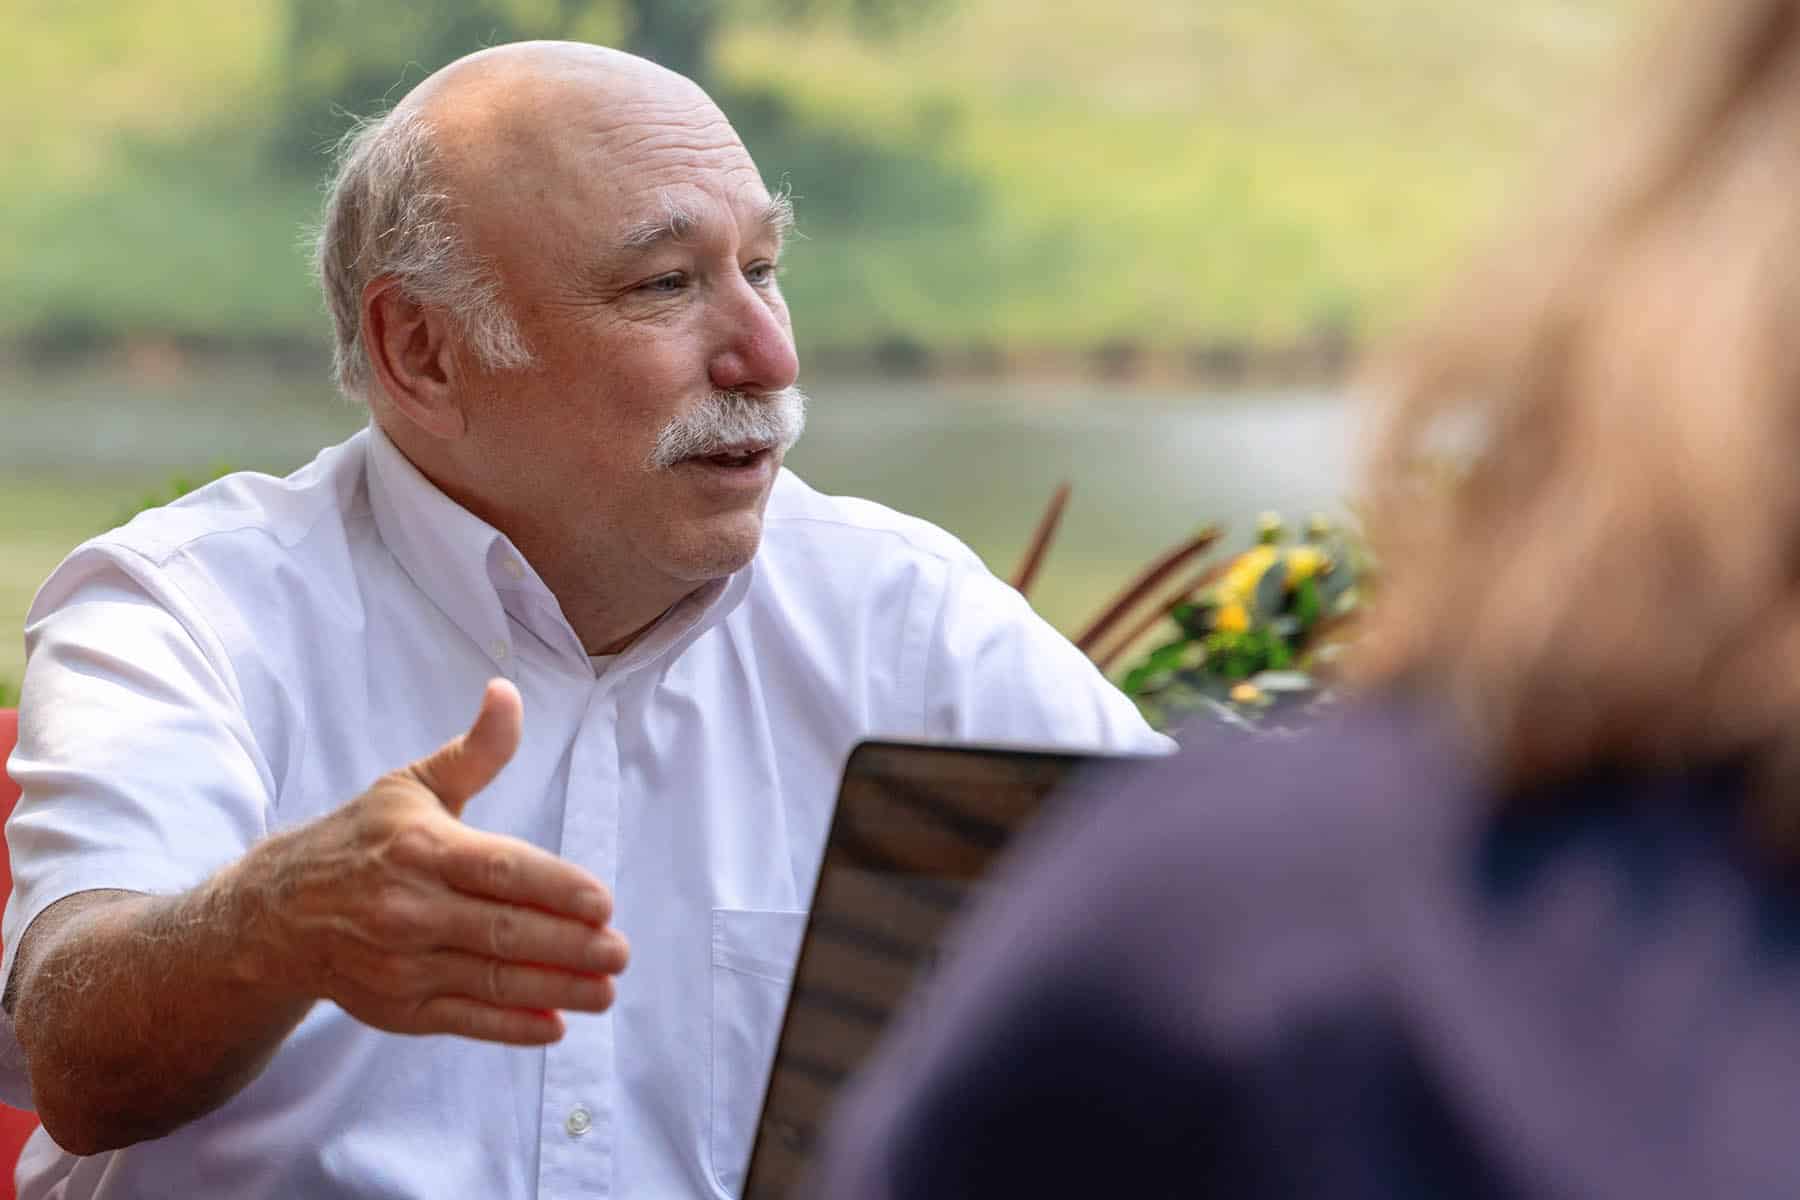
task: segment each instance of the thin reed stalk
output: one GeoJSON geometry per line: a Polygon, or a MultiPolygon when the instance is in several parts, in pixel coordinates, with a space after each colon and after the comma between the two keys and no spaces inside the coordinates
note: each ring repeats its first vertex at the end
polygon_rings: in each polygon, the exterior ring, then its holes
{"type": "Polygon", "coordinates": [[[1114,599],[1075,641],[1076,647],[1092,657],[1094,648],[1114,626],[1127,616],[1155,589],[1184,564],[1216,543],[1223,534],[1217,526],[1207,525],[1192,537],[1155,560],[1114,599]]]}
{"type": "Polygon", "coordinates": [[[1057,532],[1072,486],[1065,481],[1056,488],[1043,515],[1040,519],[1027,550],[1012,579],[1012,585],[1023,595],[1029,596],[1049,546],[1057,532]]]}
{"type": "Polygon", "coordinates": [[[1230,561],[1211,565],[1194,575],[1170,593],[1107,650],[1093,659],[1102,672],[1109,672],[1120,656],[1161,621],[1168,618],[1174,608],[1190,600],[1200,591],[1218,580],[1230,568],[1230,561]]]}

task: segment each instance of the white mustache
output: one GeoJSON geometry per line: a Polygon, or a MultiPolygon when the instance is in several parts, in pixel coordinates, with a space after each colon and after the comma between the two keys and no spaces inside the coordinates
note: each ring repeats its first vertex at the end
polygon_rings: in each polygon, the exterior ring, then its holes
{"type": "Polygon", "coordinates": [[[713,391],[692,410],[673,419],[661,430],[645,464],[652,470],[667,469],[686,459],[710,455],[745,446],[768,447],[784,452],[798,440],[805,428],[807,399],[798,387],[791,387],[759,396],[737,391],[713,391]]]}

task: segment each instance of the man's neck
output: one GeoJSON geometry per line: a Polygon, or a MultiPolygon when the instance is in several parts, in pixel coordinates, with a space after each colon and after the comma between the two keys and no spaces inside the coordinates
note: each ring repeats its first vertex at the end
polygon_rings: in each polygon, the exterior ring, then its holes
{"type": "Polygon", "coordinates": [[[504,533],[554,596],[566,620],[589,655],[620,653],[656,623],[668,610],[699,589],[700,584],[671,578],[643,562],[624,562],[591,546],[576,543],[560,530],[543,528],[516,514],[488,511],[455,496],[459,503],[504,533]]]}
{"type": "Polygon", "coordinates": [[[698,589],[698,585],[686,584],[683,590],[663,591],[638,597],[620,597],[613,588],[600,595],[588,585],[595,576],[589,572],[575,572],[559,583],[552,568],[542,567],[525,546],[519,546],[556,598],[565,618],[589,655],[612,655],[624,651],[649,629],[672,607],[698,589]]]}
{"type": "Polygon", "coordinates": [[[416,445],[406,431],[384,427],[390,440],[421,474],[447,497],[504,534],[535,571],[556,600],[566,620],[589,655],[621,653],[672,608],[702,585],[673,578],[643,562],[622,562],[590,545],[583,545],[554,524],[495,504],[456,482],[457,472],[435,458],[429,445],[416,445]]]}

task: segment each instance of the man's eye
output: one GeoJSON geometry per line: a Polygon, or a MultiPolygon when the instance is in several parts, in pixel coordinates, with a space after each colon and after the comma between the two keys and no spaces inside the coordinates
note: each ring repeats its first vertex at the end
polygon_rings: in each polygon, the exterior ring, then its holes
{"type": "Polygon", "coordinates": [[[672,294],[683,290],[687,285],[687,277],[682,273],[676,272],[654,278],[641,285],[640,290],[658,294],[672,294]]]}
{"type": "Polygon", "coordinates": [[[755,286],[764,286],[774,281],[778,273],[778,268],[775,263],[765,262],[759,262],[752,265],[744,271],[746,279],[755,286]]]}

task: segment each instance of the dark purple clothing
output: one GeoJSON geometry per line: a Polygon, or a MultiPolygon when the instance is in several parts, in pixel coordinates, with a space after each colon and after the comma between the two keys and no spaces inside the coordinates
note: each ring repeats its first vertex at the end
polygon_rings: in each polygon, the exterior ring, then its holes
{"type": "Polygon", "coordinates": [[[1738,773],[1593,777],[1496,816],[1496,796],[1437,724],[1411,707],[1371,705],[1279,744],[1208,732],[1167,761],[1092,776],[1000,874],[985,906],[960,930],[951,960],[846,1099],[828,1148],[823,1195],[859,1200],[984,1196],[1078,1197],[1800,1197],[1800,913],[1790,888],[1756,866],[1740,834],[1738,773]]]}

